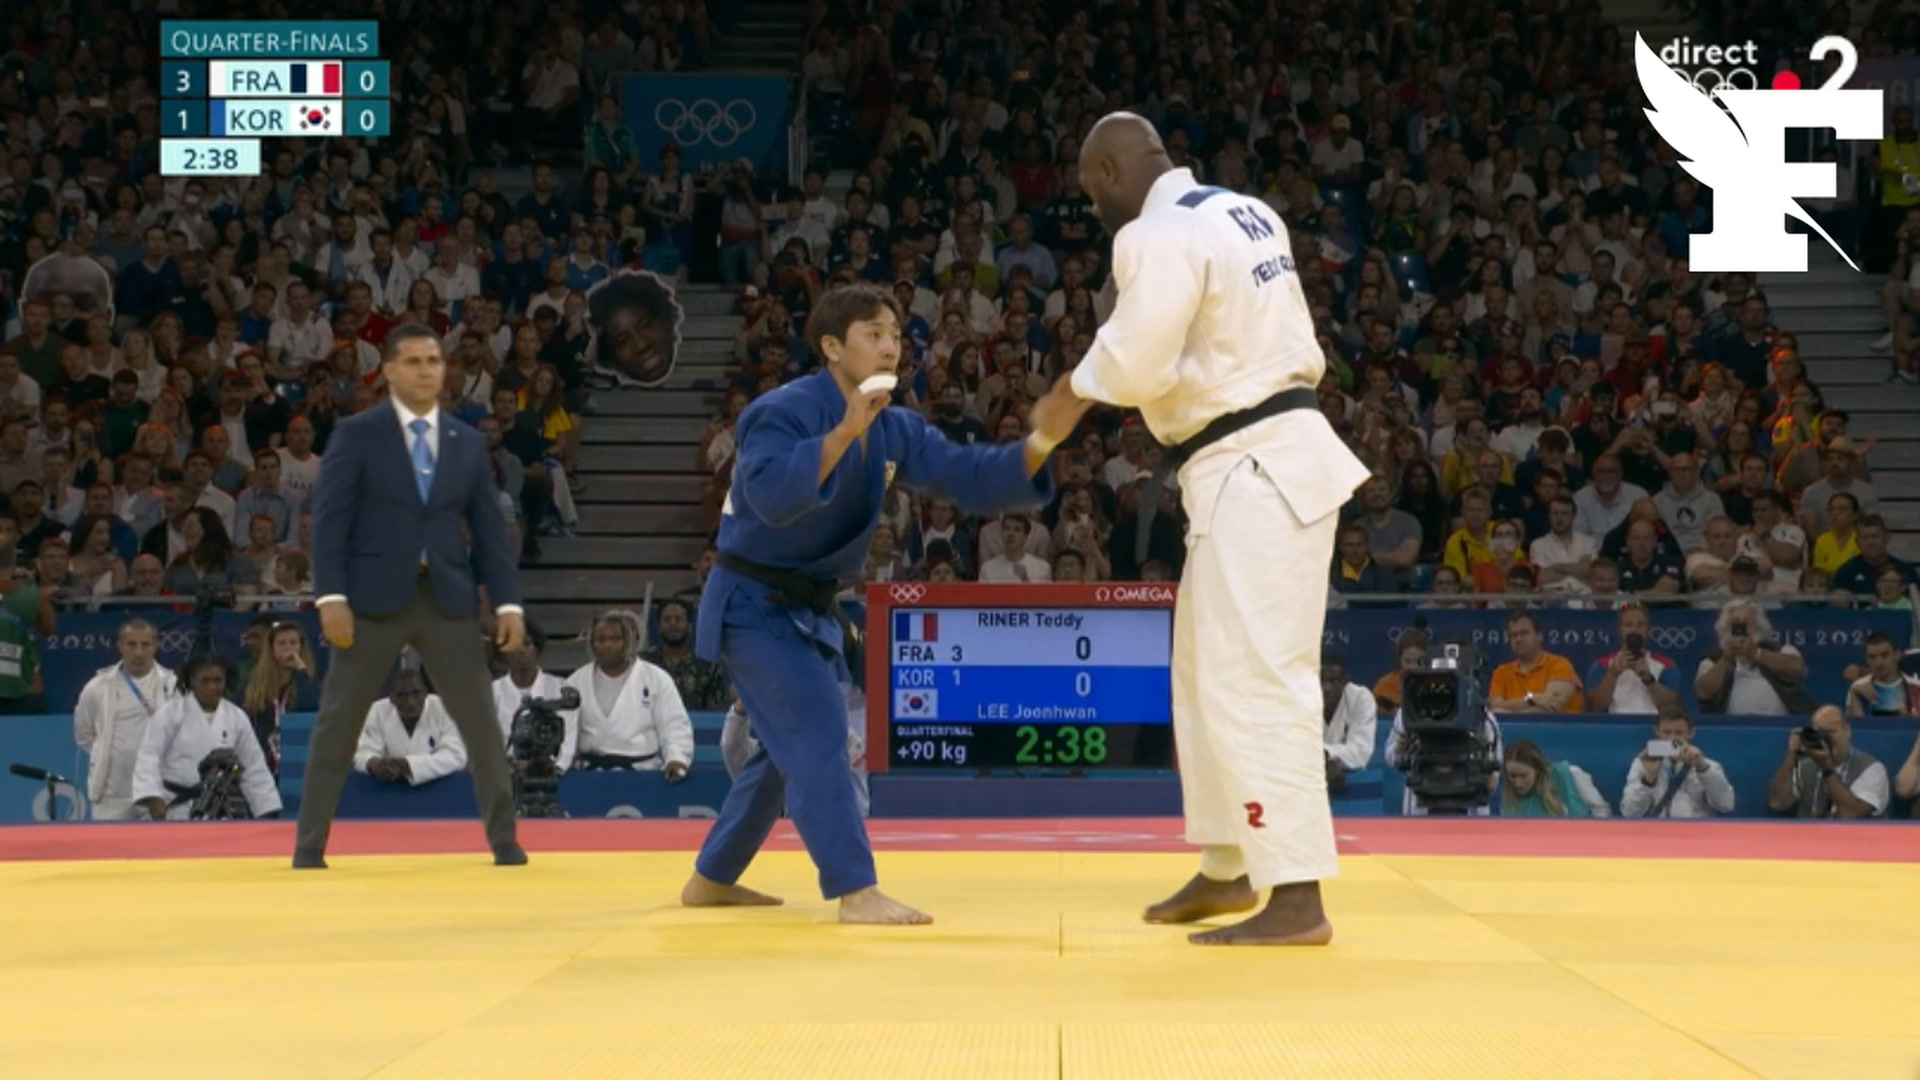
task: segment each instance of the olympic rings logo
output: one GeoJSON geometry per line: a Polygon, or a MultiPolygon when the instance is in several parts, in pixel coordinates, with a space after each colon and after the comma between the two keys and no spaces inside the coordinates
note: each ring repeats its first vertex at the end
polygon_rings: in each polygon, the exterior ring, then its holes
{"type": "Polygon", "coordinates": [[[926,587],[919,583],[903,583],[893,585],[890,590],[893,601],[902,604],[916,604],[926,595],[926,587]]]}
{"type": "Polygon", "coordinates": [[[1647,633],[1647,638],[1650,643],[1663,649],[1680,650],[1690,647],[1696,639],[1696,631],[1690,627],[1651,627],[1647,633]]]}
{"type": "Polygon", "coordinates": [[[679,145],[689,147],[704,143],[717,148],[730,147],[755,126],[758,115],[753,105],[745,99],[735,99],[723,105],[712,98],[684,102],[670,97],[657,103],[654,115],[656,125],[679,145]]]}
{"type": "Polygon", "coordinates": [[[1740,68],[1724,73],[1712,68],[1703,68],[1691,74],[1689,81],[1696,90],[1711,98],[1726,91],[1739,90],[1753,90],[1758,88],[1757,76],[1751,69],[1740,68]]]}

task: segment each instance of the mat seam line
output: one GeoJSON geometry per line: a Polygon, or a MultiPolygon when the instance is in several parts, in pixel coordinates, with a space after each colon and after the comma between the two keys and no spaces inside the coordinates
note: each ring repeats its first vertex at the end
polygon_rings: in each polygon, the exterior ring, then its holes
{"type": "MultiPolygon", "coordinates": [[[[1550,966],[1564,972],[1634,1012],[1646,1017],[1660,1027],[1677,1035],[1756,1080],[1773,1080],[1670,1021],[1624,998],[1614,991],[1487,922],[1483,917],[1460,906],[1431,888],[1423,881],[1409,876],[1388,862],[1391,871],[1427,895],[1550,966]]],[[[1368,854],[1369,858],[1390,860],[1398,857],[1368,854]]]]}

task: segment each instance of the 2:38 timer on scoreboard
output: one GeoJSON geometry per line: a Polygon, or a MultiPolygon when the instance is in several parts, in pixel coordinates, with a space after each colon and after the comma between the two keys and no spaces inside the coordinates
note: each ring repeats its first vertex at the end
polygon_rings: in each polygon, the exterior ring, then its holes
{"type": "Polygon", "coordinates": [[[896,608],[891,614],[888,664],[891,731],[889,769],[986,769],[1030,766],[1081,769],[1145,769],[1170,767],[1172,754],[1170,677],[1171,613],[1167,608],[1020,609],[943,607],[924,609],[896,608]]]}

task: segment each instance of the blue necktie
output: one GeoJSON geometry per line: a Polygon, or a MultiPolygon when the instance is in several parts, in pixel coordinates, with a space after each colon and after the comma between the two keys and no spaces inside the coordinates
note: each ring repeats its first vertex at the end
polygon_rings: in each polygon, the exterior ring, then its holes
{"type": "MultiPolygon", "coordinates": [[[[415,435],[411,455],[418,490],[423,503],[428,501],[433,479],[434,459],[432,451],[426,439],[430,426],[426,419],[417,418],[409,422],[408,427],[415,435]]],[[[427,553],[423,548],[420,558],[420,564],[423,568],[428,564],[427,553]]]]}
{"type": "Polygon", "coordinates": [[[427,441],[427,436],[430,426],[427,420],[416,418],[410,422],[408,426],[415,436],[412,451],[412,461],[415,469],[418,491],[423,502],[428,499],[431,488],[435,461],[432,451],[427,441]]]}

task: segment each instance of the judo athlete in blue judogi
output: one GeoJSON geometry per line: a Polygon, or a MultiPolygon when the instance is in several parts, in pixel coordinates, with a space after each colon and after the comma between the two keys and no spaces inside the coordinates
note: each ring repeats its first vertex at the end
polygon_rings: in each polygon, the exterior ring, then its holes
{"type": "Polygon", "coordinates": [[[861,581],[870,540],[891,480],[937,492],[978,513],[1038,508],[1052,498],[1047,456],[1071,434],[1087,407],[1059,385],[1031,408],[1032,434],[1022,443],[965,447],[948,441],[915,412],[889,406],[890,389],[860,389],[871,377],[895,374],[900,359],[902,314],[889,291],[855,284],[824,295],[811,314],[807,335],[825,369],[769,393],[750,406],[736,422],[736,461],[716,544],[719,554],[703,591],[694,642],[697,656],[721,663],[747,710],[760,746],[736,778],[681,896],[686,906],[759,906],[782,902],[737,884],[786,807],[819,873],[822,895],[840,901],[840,922],[926,924],[931,918],[881,894],[848,760],[845,681],[851,678],[837,594],[861,581]]]}

